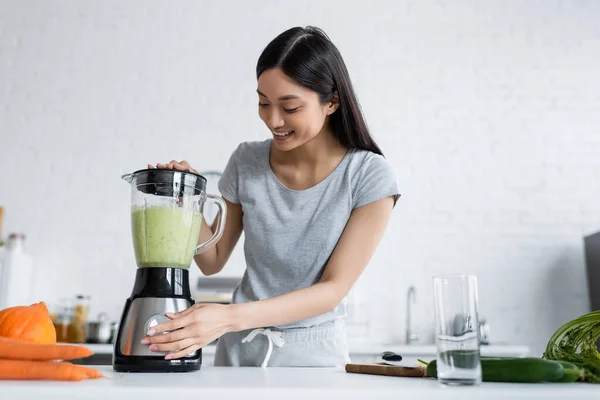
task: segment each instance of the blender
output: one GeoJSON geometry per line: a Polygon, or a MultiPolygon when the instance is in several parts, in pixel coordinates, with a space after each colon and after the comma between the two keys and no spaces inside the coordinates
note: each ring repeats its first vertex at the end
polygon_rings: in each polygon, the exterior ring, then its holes
{"type": "Polygon", "coordinates": [[[212,247],[222,237],[226,216],[227,206],[220,197],[206,193],[206,180],[203,176],[190,172],[166,169],[143,169],[121,177],[131,185],[131,230],[137,269],[133,289],[124,306],[114,344],[113,369],[120,372],[186,372],[200,369],[202,358],[202,349],[198,350],[182,358],[170,360],[165,359],[166,352],[151,351],[149,346],[140,343],[150,328],[170,319],[164,314],[181,312],[194,304],[189,285],[189,268],[194,256],[212,247]],[[204,204],[213,201],[218,208],[216,229],[211,238],[203,243],[198,243],[203,217],[204,204]]]}

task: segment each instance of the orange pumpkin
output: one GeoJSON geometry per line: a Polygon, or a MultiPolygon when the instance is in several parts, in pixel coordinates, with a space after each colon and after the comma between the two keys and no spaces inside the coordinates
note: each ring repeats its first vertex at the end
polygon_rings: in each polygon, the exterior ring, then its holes
{"type": "Polygon", "coordinates": [[[56,344],[56,331],[44,301],[27,306],[17,306],[4,309],[0,311],[0,336],[23,340],[29,342],[45,344],[56,344]]]}

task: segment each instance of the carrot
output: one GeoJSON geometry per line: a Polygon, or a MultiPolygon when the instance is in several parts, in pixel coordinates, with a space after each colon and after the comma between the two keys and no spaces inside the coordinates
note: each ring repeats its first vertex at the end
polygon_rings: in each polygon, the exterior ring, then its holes
{"type": "Polygon", "coordinates": [[[49,380],[72,381],[78,381],[91,378],[98,378],[103,376],[99,371],[86,367],[67,362],[45,361],[15,360],[0,360],[0,380],[49,380]]]}
{"type": "Polygon", "coordinates": [[[4,337],[0,337],[0,359],[25,360],[39,361],[60,360],[70,360],[87,357],[92,355],[93,351],[84,346],[72,345],[46,344],[34,343],[21,340],[4,337]]]}
{"type": "Polygon", "coordinates": [[[87,377],[91,379],[100,378],[104,377],[104,376],[101,372],[97,370],[92,368],[84,367],[87,371],[86,372],[87,377]]]}

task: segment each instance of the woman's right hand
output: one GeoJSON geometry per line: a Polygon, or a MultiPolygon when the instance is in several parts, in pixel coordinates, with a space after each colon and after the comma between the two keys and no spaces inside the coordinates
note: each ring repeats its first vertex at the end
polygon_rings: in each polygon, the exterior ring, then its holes
{"type": "Polygon", "coordinates": [[[192,168],[188,162],[184,160],[180,161],[172,160],[172,161],[166,164],[156,163],[156,167],[150,164],[148,164],[148,168],[151,169],[155,168],[162,169],[172,169],[184,171],[188,172],[192,172],[198,174],[198,172],[196,169],[192,168]]]}

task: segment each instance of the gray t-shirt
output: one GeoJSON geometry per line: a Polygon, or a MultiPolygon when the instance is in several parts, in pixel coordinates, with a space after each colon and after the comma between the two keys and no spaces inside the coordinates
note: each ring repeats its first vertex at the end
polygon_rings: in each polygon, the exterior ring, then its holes
{"type": "MultiPolygon", "coordinates": [[[[348,221],[353,209],[392,195],[399,197],[398,181],[395,173],[384,157],[369,151],[354,149],[349,151],[331,174],[317,185],[305,190],[293,190],[286,187],[276,178],[270,166],[269,158],[272,139],[258,142],[246,142],[239,145],[230,158],[219,182],[219,189],[223,197],[232,203],[241,204],[243,212],[244,246],[246,269],[242,280],[233,295],[233,303],[240,303],[265,299],[310,286],[318,282],[335,247],[348,221]]],[[[318,316],[293,323],[279,326],[279,328],[307,327],[344,317],[346,312],[346,298],[333,311],[318,316]]]]}

